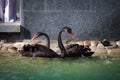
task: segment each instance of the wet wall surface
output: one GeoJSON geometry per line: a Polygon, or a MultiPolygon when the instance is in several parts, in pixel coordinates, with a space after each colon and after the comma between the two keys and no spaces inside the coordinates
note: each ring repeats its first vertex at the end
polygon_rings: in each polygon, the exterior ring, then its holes
{"type": "MultiPolygon", "coordinates": [[[[89,39],[101,39],[105,38],[109,39],[116,40],[120,39],[120,0],[22,0],[22,33],[21,31],[22,38],[31,38],[32,35],[36,32],[43,32],[47,33],[50,37],[52,39],[57,39],[58,34],[61,28],[65,26],[67,26],[71,27],[76,38],[82,40],[89,39]]],[[[64,39],[68,39],[68,37],[69,37],[67,33],[63,33],[63,35],[62,35],[64,39]]]]}

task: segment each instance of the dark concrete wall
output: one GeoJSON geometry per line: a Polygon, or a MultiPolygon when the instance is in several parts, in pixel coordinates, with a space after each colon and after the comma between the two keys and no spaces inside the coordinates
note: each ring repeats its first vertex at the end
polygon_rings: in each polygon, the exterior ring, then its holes
{"type": "MultiPolygon", "coordinates": [[[[22,38],[31,38],[31,36],[36,32],[40,32],[38,31],[45,32],[49,35],[51,39],[57,39],[58,32],[59,32],[62,27],[66,26],[70,26],[73,30],[74,34],[77,39],[83,39],[81,40],[88,39],[102,39],[104,38],[111,39],[115,40],[120,39],[120,0],[23,0],[22,3],[23,3],[22,8],[22,33],[21,31],[22,38]]],[[[64,33],[63,32],[64,39],[67,39],[68,35],[64,33]]]]}

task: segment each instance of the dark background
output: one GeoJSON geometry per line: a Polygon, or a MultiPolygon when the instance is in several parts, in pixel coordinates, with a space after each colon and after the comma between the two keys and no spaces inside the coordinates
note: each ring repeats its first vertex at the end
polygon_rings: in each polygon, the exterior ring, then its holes
{"type": "MultiPolygon", "coordinates": [[[[47,33],[50,37],[50,39],[57,39],[58,34],[61,28],[65,26],[68,26],[72,28],[76,39],[85,40],[94,40],[98,39],[100,40],[106,38],[106,39],[115,40],[119,40],[120,38],[120,0],[22,0],[21,9],[22,14],[21,17],[21,30],[20,37],[23,39],[30,39],[32,35],[36,32],[43,32],[47,33]]],[[[67,33],[63,33],[63,35],[62,35],[64,39],[68,39],[69,37],[67,33]]]]}

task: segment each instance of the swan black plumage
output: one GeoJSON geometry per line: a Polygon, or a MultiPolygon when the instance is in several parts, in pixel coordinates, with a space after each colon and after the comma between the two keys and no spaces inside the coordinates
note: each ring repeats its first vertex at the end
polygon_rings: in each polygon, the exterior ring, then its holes
{"type": "Polygon", "coordinates": [[[44,33],[40,32],[36,33],[35,33],[32,39],[33,40],[40,36],[45,36],[47,39],[47,46],[40,45],[40,44],[31,45],[27,44],[29,45],[24,45],[23,47],[23,51],[21,51],[21,53],[23,56],[30,57],[34,57],[32,56],[39,57],[51,57],[49,58],[54,57],[59,57],[61,56],[56,53],[56,52],[49,48],[50,46],[50,40],[48,35],[44,33]]]}
{"type": "Polygon", "coordinates": [[[70,48],[72,49],[70,50],[71,49],[66,49],[63,44],[62,42],[61,35],[63,32],[67,31],[70,35],[72,38],[73,33],[71,28],[66,26],[67,27],[63,27],[61,31],[59,32],[58,39],[58,45],[61,51],[61,56],[64,57],[69,57],[80,56],[82,55],[77,53],[78,51],[78,47],[77,45],[75,49],[70,48]]]}
{"type": "Polygon", "coordinates": [[[58,45],[61,51],[61,54],[59,55],[51,49],[49,48],[50,46],[50,40],[48,35],[44,33],[41,32],[35,33],[33,37],[32,36],[32,40],[33,40],[40,36],[46,36],[47,40],[47,46],[40,45],[40,44],[31,45],[27,44],[29,45],[24,45],[23,50],[21,53],[23,56],[33,57],[31,56],[40,57],[51,57],[49,58],[56,57],[72,57],[85,55],[83,56],[89,56],[87,55],[92,56],[90,55],[94,53],[95,52],[90,52],[84,51],[84,50],[83,46],[81,46],[77,44],[73,44],[69,46],[68,46],[65,48],[62,42],[61,36],[62,32],[67,31],[70,35],[71,37],[73,35],[72,30],[71,28],[67,27],[63,27],[61,31],[59,32],[58,39],[58,45]]]}
{"type": "Polygon", "coordinates": [[[61,51],[61,56],[65,56],[68,57],[72,56],[72,57],[76,56],[80,56],[79,57],[83,55],[83,56],[88,57],[86,56],[90,56],[95,52],[90,52],[90,48],[86,46],[82,45],[75,44],[71,44],[64,47],[62,43],[62,41],[61,36],[62,32],[67,31],[70,35],[72,38],[73,34],[72,29],[69,27],[63,27],[59,34],[58,39],[58,44],[61,51]]]}

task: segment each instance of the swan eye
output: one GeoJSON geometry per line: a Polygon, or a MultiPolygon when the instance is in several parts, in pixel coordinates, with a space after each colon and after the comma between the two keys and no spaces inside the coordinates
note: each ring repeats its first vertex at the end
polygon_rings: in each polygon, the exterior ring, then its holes
{"type": "Polygon", "coordinates": [[[68,34],[69,33],[72,33],[72,30],[71,29],[67,29],[68,34]]]}

